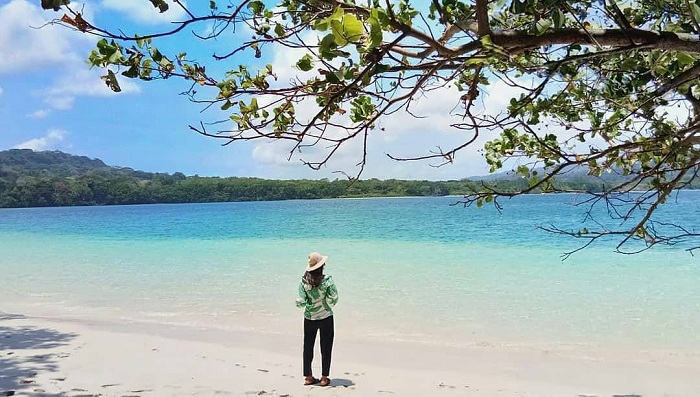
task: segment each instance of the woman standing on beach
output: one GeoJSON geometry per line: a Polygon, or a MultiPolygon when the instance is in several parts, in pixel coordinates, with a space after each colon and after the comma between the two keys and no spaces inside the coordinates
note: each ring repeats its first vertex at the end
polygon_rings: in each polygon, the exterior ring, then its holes
{"type": "Polygon", "coordinates": [[[308,264],[298,288],[298,297],[296,301],[297,307],[304,308],[303,374],[305,379],[304,385],[318,384],[323,387],[330,384],[329,375],[334,334],[334,324],[332,308],[338,301],[338,292],[331,276],[322,274],[328,257],[312,251],[308,257],[308,264]],[[315,342],[318,331],[320,331],[320,342],[322,361],[322,376],[320,380],[313,377],[312,366],[315,342]]]}

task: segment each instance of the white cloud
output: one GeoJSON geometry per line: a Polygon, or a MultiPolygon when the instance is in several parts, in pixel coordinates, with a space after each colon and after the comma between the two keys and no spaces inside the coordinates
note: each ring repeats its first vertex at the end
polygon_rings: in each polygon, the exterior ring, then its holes
{"type": "Polygon", "coordinates": [[[45,118],[50,114],[50,110],[44,109],[39,109],[27,115],[28,117],[36,119],[41,119],[45,118]]]}
{"type": "Polygon", "coordinates": [[[148,1],[142,0],[103,0],[101,4],[104,8],[123,13],[133,20],[139,23],[153,25],[155,24],[166,23],[183,20],[186,16],[185,11],[180,7],[172,2],[168,3],[170,7],[166,12],[162,13],[148,1]]]}
{"type": "MultiPolygon", "coordinates": [[[[25,0],[12,0],[0,7],[0,74],[17,74],[26,73],[34,69],[51,69],[51,76],[56,76],[56,81],[37,92],[52,109],[62,110],[71,109],[77,96],[101,97],[113,94],[99,77],[101,72],[97,70],[88,70],[85,61],[90,48],[94,45],[96,38],[61,26],[45,24],[62,14],[42,10],[32,2],[25,0]]],[[[72,2],[73,10],[81,10],[88,20],[92,20],[91,9],[84,4],[72,2]]],[[[123,93],[139,92],[138,86],[131,81],[121,81],[123,93]]],[[[49,109],[40,109],[27,116],[38,119],[45,118],[49,113],[49,109]]]]}
{"type": "Polygon", "coordinates": [[[57,149],[59,144],[63,141],[68,134],[67,131],[60,129],[49,129],[45,136],[28,140],[17,145],[14,149],[31,149],[36,151],[51,150],[57,149]]]}
{"type": "MultiPolygon", "coordinates": [[[[53,85],[39,93],[44,98],[44,102],[54,109],[61,110],[66,110],[72,108],[76,97],[79,96],[102,97],[112,96],[117,94],[109,89],[104,82],[100,78],[102,71],[96,70],[89,70],[84,69],[75,69],[71,72],[59,78],[53,85]]],[[[124,94],[141,92],[139,86],[129,79],[121,78],[119,82],[122,89],[121,93],[124,94]]]]}
{"type": "Polygon", "coordinates": [[[289,144],[286,144],[281,141],[268,141],[258,144],[253,147],[252,154],[253,159],[264,164],[272,164],[284,166],[296,164],[286,160],[288,157],[292,148],[289,144]]]}
{"type": "Polygon", "coordinates": [[[0,86],[0,96],[2,96],[4,92],[3,88],[0,86]]]}
{"type": "Polygon", "coordinates": [[[64,27],[51,25],[43,26],[58,14],[42,10],[32,2],[25,0],[13,0],[0,7],[0,74],[23,72],[29,69],[36,69],[52,67],[58,64],[64,64],[72,62],[81,62],[86,45],[94,40],[86,35],[74,32],[64,27]]]}

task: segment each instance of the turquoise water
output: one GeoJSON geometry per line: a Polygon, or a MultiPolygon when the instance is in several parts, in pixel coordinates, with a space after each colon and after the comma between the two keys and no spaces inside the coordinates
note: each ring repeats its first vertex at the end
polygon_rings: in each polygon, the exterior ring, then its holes
{"type": "MultiPolygon", "coordinates": [[[[681,247],[661,247],[633,256],[613,254],[613,241],[596,244],[563,261],[560,255],[579,246],[582,242],[542,232],[535,226],[553,224],[566,228],[580,228],[585,208],[571,205],[582,198],[572,195],[526,196],[505,202],[504,211],[451,206],[458,198],[413,198],[57,208],[0,209],[0,311],[20,311],[32,314],[102,318],[121,321],[151,321],[208,328],[247,329],[272,333],[298,333],[301,314],[293,305],[298,279],[302,275],[307,253],[314,249],[330,256],[327,272],[334,276],[342,297],[336,315],[339,335],[357,338],[397,339],[446,344],[504,344],[625,346],[637,349],[700,349],[700,255],[692,256],[681,247]]],[[[665,218],[697,229],[700,225],[700,192],[682,192],[677,201],[662,208],[665,218]]]]}

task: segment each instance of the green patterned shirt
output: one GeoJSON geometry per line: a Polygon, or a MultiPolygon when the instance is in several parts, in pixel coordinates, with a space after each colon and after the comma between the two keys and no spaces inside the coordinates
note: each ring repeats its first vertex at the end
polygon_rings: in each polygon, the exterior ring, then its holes
{"type": "Polygon", "coordinates": [[[332,307],[338,302],[338,292],[331,276],[326,275],[318,287],[311,286],[303,277],[298,288],[298,297],[296,300],[297,307],[304,308],[304,318],[311,320],[319,320],[327,318],[333,315],[332,307]]]}

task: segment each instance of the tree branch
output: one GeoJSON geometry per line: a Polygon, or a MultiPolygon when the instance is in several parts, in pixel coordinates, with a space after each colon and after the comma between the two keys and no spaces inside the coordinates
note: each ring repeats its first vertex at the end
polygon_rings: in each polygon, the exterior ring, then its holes
{"type": "Polygon", "coordinates": [[[478,34],[480,37],[490,35],[491,31],[489,20],[488,9],[488,0],[475,0],[475,5],[477,21],[478,30],[478,34]]]}

